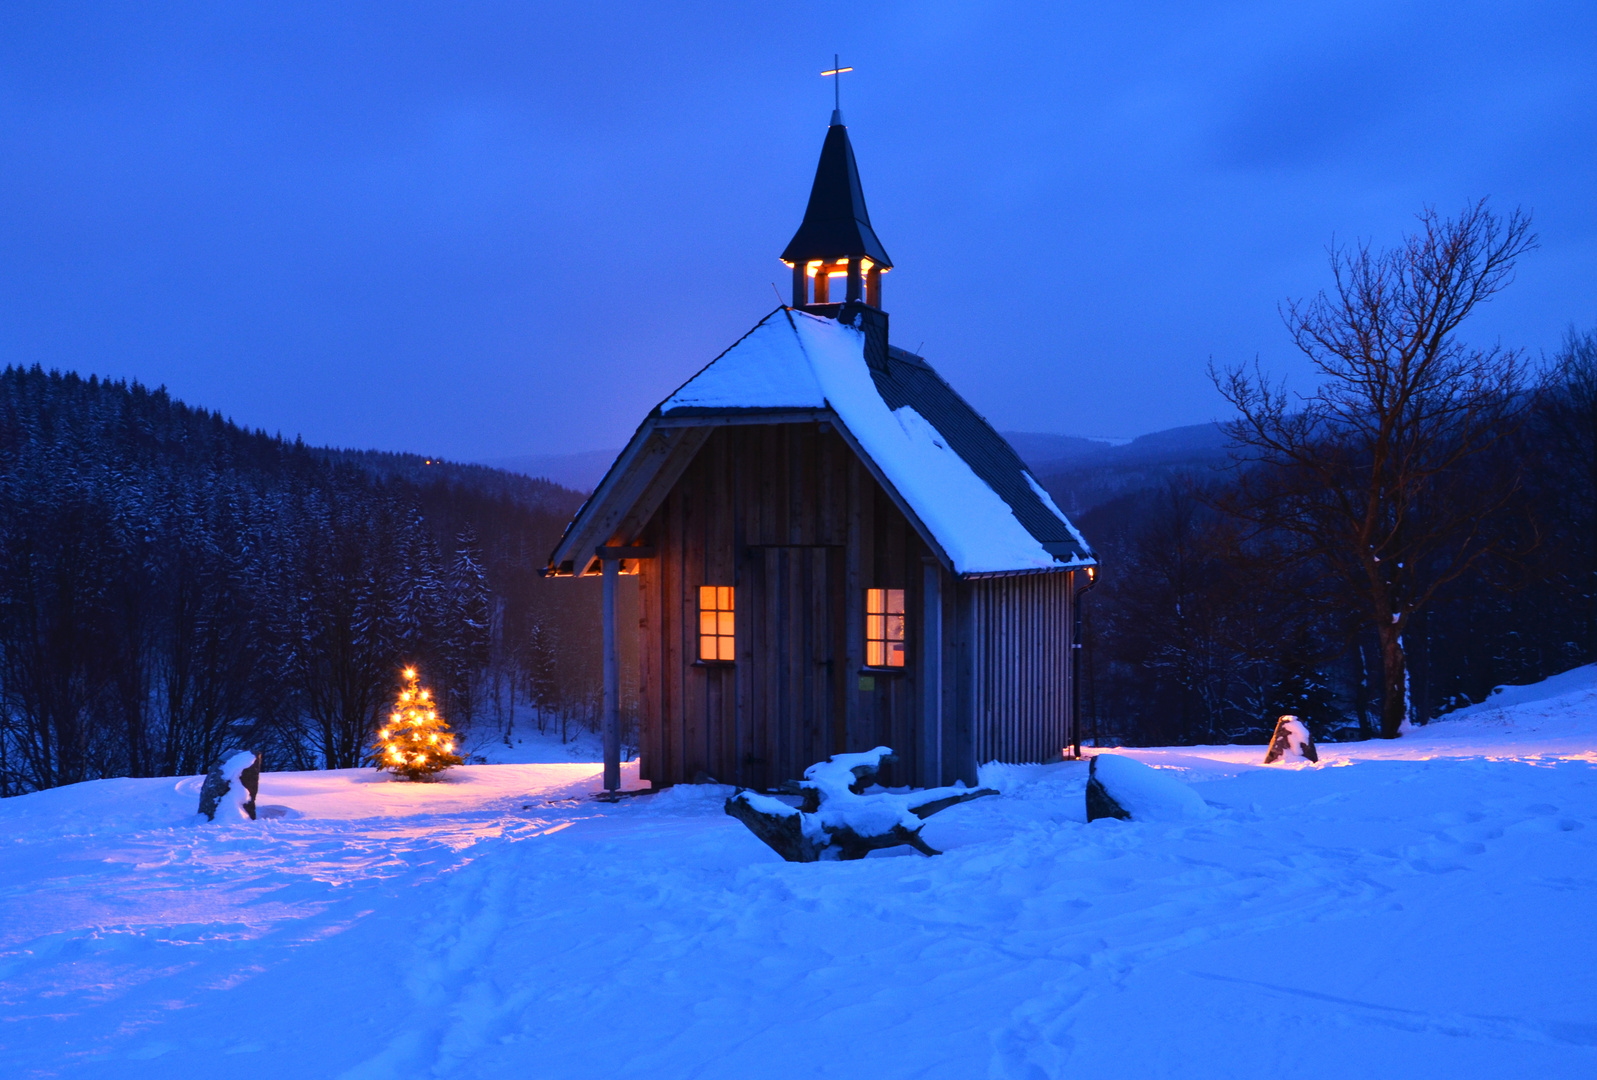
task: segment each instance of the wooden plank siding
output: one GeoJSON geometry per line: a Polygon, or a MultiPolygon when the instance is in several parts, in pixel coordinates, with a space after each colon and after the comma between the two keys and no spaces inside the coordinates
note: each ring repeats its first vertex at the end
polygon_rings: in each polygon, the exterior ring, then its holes
{"type": "Polygon", "coordinates": [[[1043,762],[1059,760],[1071,741],[1071,706],[1072,584],[1070,572],[979,579],[968,583],[971,600],[972,703],[976,754],[980,761],[1043,762]]]}
{"type": "Polygon", "coordinates": [[[940,756],[922,744],[918,643],[927,562],[934,554],[844,440],[825,422],[729,425],[715,428],[635,539],[659,553],[640,565],[641,777],[661,786],[707,778],[761,789],[774,787],[829,754],[889,744],[899,757],[881,776],[886,785],[932,785],[960,778],[974,782],[974,760],[1052,760],[1058,757],[1066,724],[1056,710],[1068,700],[1068,573],[943,584],[943,748],[940,756]],[[904,589],[910,647],[905,667],[887,672],[864,669],[864,601],[867,588],[904,589]],[[698,662],[697,591],[703,585],[732,585],[736,591],[736,664],[698,662]],[[1004,661],[1006,643],[1041,651],[1039,660],[1004,661]],[[1041,614],[1027,617],[1010,608],[1041,603],[1041,614]],[[940,759],[942,776],[920,775],[940,759]]]}

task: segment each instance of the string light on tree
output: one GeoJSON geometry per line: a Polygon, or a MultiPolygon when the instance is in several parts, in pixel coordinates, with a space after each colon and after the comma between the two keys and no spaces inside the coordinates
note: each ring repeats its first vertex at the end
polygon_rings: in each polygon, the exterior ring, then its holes
{"type": "Polygon", "coordinates": [[[402,671],[404,684],[372,750],[376,766],[407,780],[429,780],[442,770],[464,762],[454,751],[455,738],[445,720],[440,716],[430,691],[420,686],[416,669],[409,666],[402,671]]]}

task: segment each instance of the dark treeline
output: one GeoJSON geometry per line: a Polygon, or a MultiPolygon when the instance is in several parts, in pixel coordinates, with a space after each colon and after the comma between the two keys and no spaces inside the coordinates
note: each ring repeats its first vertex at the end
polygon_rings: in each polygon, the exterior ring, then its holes
{"type": "Polygon", "coordinates": [[[323,451],[243,428],[140,386],[34,369],[8,368],[0,377],[0,796],[105,776],[183,775],[203,771],[230,745],[260,746],[279,768],[349,767],[363,763],[374,722],[389,702],[400,664],[418,663],[458,727],[504,732],[518,715],[592,717],[598,696],[597,602],[582,583],[547,583],[536,572],[582,497],[543,481],[407,455],[323,451]]]}
{"type": "MultiPolygon", "coordinates": [[[[1083,725],[1086,738],[1145,745],[1265,740],[1276,716],[1290,711],[1307,719],[1317,738],[1367,738],[1381,730],[1380,642],[1353,602],[1328,574],[1284,556],[1270,537],[1225,513],[1246,466],[1218,474],[1206,460],[1187,473],[1093,506],[1077,519],[1102,555],[1107,570],[1084,607],[1083,725]]],[[[1542,384],[1523,391],[1524,414],[1510,436],[1462,466],[1462,480],[1476,490],[1510,489],[1509,500],[1474,539],[1494,552],[1441,589],[1406,627],[1409,716],[1417,724],[1483,698],[1497,685],[1535,680],[1597,658],[1597,334],[1571,332],[1562,354],[1551,359],[1542,384]]]]}

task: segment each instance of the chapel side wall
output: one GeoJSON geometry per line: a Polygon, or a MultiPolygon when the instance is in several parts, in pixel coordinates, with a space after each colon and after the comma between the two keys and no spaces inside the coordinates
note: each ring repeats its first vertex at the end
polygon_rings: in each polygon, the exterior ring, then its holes
{"type": "MultiPolygon", "coordinates": [[[[874,689],[862,689],[865,588],[905,588],[911,635],[919,625],[922,557],[928,553],[913,528],[841,437],[826,424],[811,424],[729,425],[715,430],[645,528],[639,542],[656,548],[657,557],[642,564],[642,688],[641,775],[658,786],[693,781],[700,772],[728,783],[777,782],[788,777],[762,776],[760,767],[783,734],[761,728],[760,695],[774,692],[756,678],[757,665],[749,662],[750,620],[746,602],[766,547],[825,548],[832,641],[831,753],[892,745],[900,758],[882,776],[888,784],[937,783],[918,776],[918,701],[913,642],[908,665],[897,674],[873,673],[874,689]],[[705,584],[732,584],[738,591],[738,664],[730,666],[697,664],[697,588],[705,584]]],[[[819,657],[794,656],[793,663],[814,663],[819,657]]]]}
{"type": "Polygon", "coordinates": [[[969,698],[976,760],[1021,763],[1058,761],[1072,741],[1072,702],[1073,588],[1071,572],[1061,572],[988,578],[970,581],[969,698]]]}

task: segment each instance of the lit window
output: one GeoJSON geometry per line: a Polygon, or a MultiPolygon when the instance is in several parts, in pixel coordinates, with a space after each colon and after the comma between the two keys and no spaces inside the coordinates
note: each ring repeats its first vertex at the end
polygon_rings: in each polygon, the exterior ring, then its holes
{"type": "Polygon", "coordinates": [[[894,668],[905,666],[905,636],[904,589],[868,589],[866,601],[866,666],[894,668]]]}
{"type": "Polygon", "coordinates": [[[734,661],[734,588],[724,586],[701,586],[699,592],[699,657],[701,661],[734,661]]]}

